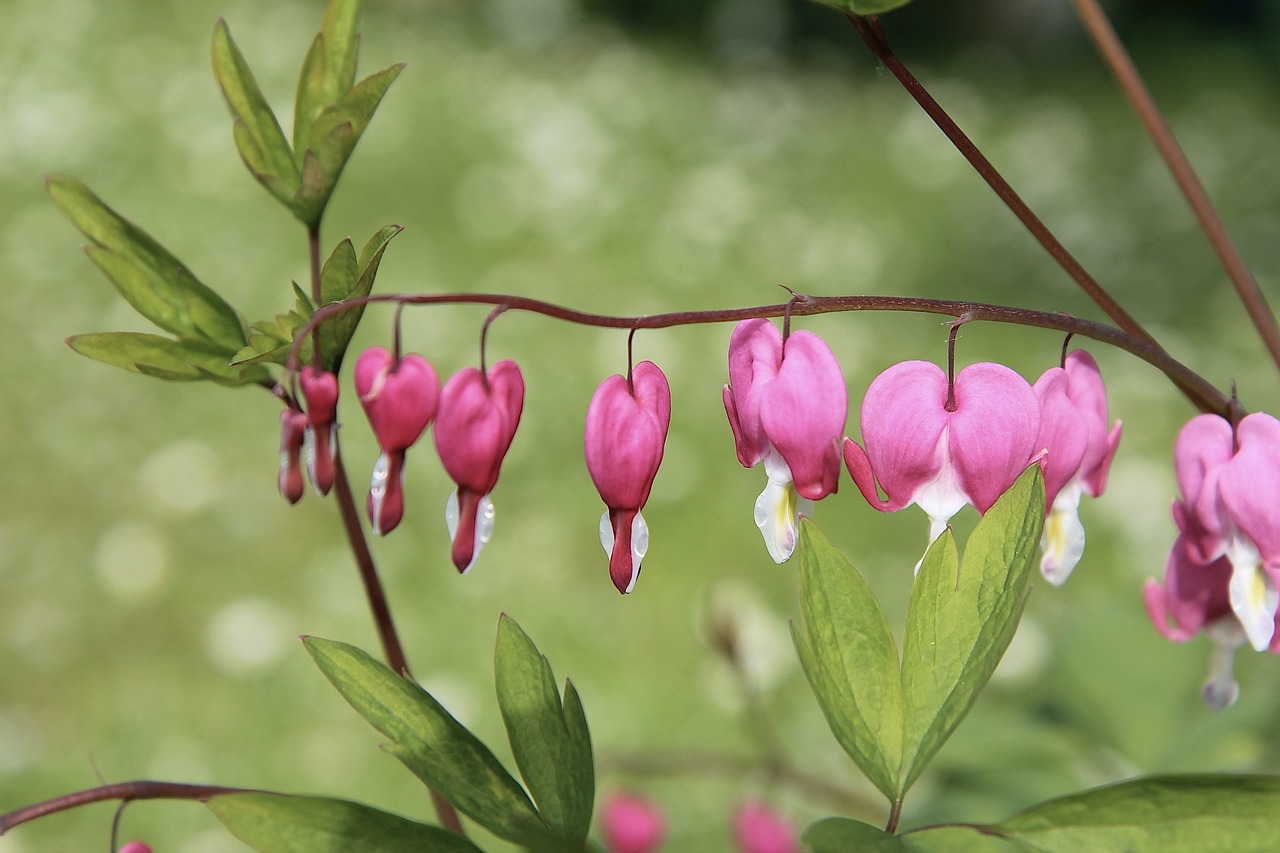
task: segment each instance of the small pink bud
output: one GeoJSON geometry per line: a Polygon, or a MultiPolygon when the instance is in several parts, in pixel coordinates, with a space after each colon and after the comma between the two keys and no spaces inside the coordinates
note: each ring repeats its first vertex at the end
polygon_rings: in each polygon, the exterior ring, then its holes
{"type": "Polygon", "coordinates": [[[601,806],[600,819],[606,850],[610,853],[647,853],[658,850],[664,839],[666,829],[663,814],[658,807],[647,801],[631,794],[615,793],[606,798],[601,806]]]}
{"type": "Polygon", "coordinates": [[[382,452],[374,468],[367,505],[370,520],[375,532],[383,536],[396,527],[402,519],[404,506],[403,479],[405,452],[421,435],[435,415],[439,400],[439,380],[432,366],[420,355],[406,355],[397,360],[386,349],[372,346],[361,354],[355,367],[355,388],[382,452]]]}
{"type": "Polygon", "coordinates": [[[434,437],[437,450],[447,472],[457,485],[446,506],[446,521],[452,541],[451,557],[459,572],[468,572],[492,533],[494,514],[490,493],[496,485],[502,461],[509,449],[521,417],[525,387],[519,367],[513,361],[503,359],[482,375],[476,367],[463,369],[450,378],[444,387],[434,437]]]}
{"type": "Polygon", "coordinates": [[[148,845],[140,841],[130,841],[120,848],[119,853],[152,853],[152,848],[148,845]]]}
{"type": "Polygon", "coordinates": [[[333,373],[319,371],[310,366],[302,367],[299,375],[302,394],[306,402],[307,429],[305,435],[305,441],[308,469],[313,486],[321,495],[327,495],[335,480],[334,444],[336,437],[336,407],[339,391],[337,378],[333,373]]]}
{"type": "Polygon", "coordinates": [[[741,853],[799,853],[800,848],[796,831],[789,821],[772,811],[762,803],[749,801],[740,805],[735,813],[733,825],[737,850],[741,853]]]}
{"type": "Polygon", "coordinates": [[[665,376],[655,364],[645,361],[633,368],[630,384],[622,375],[611,376],[598,387],[588,408],[584,440],[586,463],[594,484],[608,509],[600,521],[601,541],[610,557],[610,574],[615,587],[623,594],[630,592],[639,574],[642,559],[648,548],[648,529],[640,511],[646,502],[662,459],[670,418],[670,390],[665,376]]]}
{"type": "Polygon", "coordinates": [[[304,487],[300,458],[307,427],[307,419],[305,413],[293,408],[286,408],[280,414],[281,427],[280,462],[278,477],[278,487],[281,494],[291,505],[299,501],[303,493],[304,487]]]}

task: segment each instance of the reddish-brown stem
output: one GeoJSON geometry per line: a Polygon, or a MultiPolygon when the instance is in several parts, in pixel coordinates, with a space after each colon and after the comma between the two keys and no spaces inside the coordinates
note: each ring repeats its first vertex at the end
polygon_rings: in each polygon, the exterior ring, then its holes
{"type": "MultiPolygon", "coordinates": [[[[322,268],[320,258],[320,228],[318,223],[308,226],[308,239],[311,293],[313,305],[318,307],[323,304],[321,277],[322,268]]],[[[312,330],[312,364],[318,370],[323,366],[319,331],[318,327],[312,330]]]]}
{"type": "Polygon", "coordinates": [[[67,794],[28,806],[0,816],[0,836],[17,826],[36,819],[89,804],[110,801],[125,802],[154,799],[171,799],[204,801],[216,795],[236,793],[256,793],[256,789],[141,780],[106,785],[67,794]]]}
{"type": "Polygon", "coordinates": [[[902,794],[900,794],[892,800],[891,809],[886,822],[885,831],[889,833],[895,833],[900,819],[904,798],[902,794]]]}
{"type": "Polygon", "coordinates": [[[798,294],[785,304],[633,316],[619,316],[589,313],[530,298],[501,294],[457,293],[449,294],[382,294],[346,300],[319,309],[300,332],[287,361],[288,370],[296,370],[298,343],[313,327],[344,311],[377,302],[420,305],[447,304],[505,305],[508,310],[531,312],[578,325],[622,329],[667,328],[690,325],[732,322],[761,317],[800,316],[868,310],[925,313],[961,318],[966,322],[985,321],[1047,329],[1085,337],[1125,350],[1161,370],[1199,410],[1227,415],[1229,403],[1227,396],[1158,346],[1110,326],[1065,315],[984,303],[904,297],[859,295],[826,297],[798,294]]]}
{"type": "Polygon", "coordinates": [[[986,157],[906,67],[890,48],[875,16],[847,15],[849,20],[870,49],[916,101],[1003,202],[1051,256],[1120,329],[1158,349],[1160,345],[1135,319],[1112,298],[1044,224],[986,157]]]}
{"type": "Polygon", "coordinates": [[[1128,53],[1097,0],[1073,0],[1081,20],[1151,138],[1198,221],[1274,362],[1280,368],[1280,326],[1238,249],[1232,240],[1208,195],[1128,53]]]}

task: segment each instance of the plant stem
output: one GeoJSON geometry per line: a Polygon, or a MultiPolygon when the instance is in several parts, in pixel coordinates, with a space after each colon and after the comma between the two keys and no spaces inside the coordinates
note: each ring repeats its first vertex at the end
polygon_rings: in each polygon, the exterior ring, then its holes
{"type": "Polygon", "coordinates": [[[0,816],[0,836],[19,825],[42,817],[93,803],[117,800],[123,802],[153,799],[171,799],[204,801],[216,795],[235,793],[257,793],[255,789],[142,780],[105,785],[64,795],[28,806],[0,816]]]}
{"type": "Polygon", "coordinates": [[[1072,0],[1081,20],[1165,162],[1233,285],[1254,326],[1276,365],[1280,368],[1280,329],[1273,313],[1195,172],[1128,53],[1097,0],[1072,0]]]}
{"type": "Polygon", "coordinates": [[[903,797],[901,794],[894,798],[886,824],[885,831],[889,833],[895,833],[901,816],[903,801],[903,797]]]}
{"type": "Polygon", "coordinates": [[[1053,258],[1120,329],[1154,347],[1160,347],[1155,339],[1124,309],[1102,287],[1044,224],[986,157],[890,49],[875,15],[863,17],[850,14],[848,18],[866,44],[922,108],[1024,226],[1053,258]]]}
{"type": "Polygon", "coordinates": [[[801,316],[858,311],[892,311],[934,314],[953,317],[966,322],[985,321],[1047,329],[1093,339],[1129,352],[1163,372],[1199,410],[1229,416],[1231,400],[1202,377],[1176,360],[1158,346],[1108,325],[1079,319],[1068,315],[984,303],[907,297],[862,295],[838,296],[815,296],[799,294],[785,304],[633,316],[617,316],[584,312],[540,300],[503,294],[453,293],[449,294],[382,294],[350,299],[321,308],[300,331],[287,360],[286,370],[296,370],[299,341],[316,325],[344,311],[377,302],[423,305],[456,304],[502,305],[511,311],[524,311],[579,325],[623,329],[650,329],[729,322],[762,317],[801,316]]]}

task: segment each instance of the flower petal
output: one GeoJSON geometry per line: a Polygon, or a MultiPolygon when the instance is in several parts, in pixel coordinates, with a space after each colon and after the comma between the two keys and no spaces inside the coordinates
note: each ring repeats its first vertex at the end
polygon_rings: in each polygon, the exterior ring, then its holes
{"type": "Polygon", "coordinates": [[[1039,431],[1039,402],[1029,383],[1010,368],[995,363],[978,363],[965,368],[957,377],[955,383],[955,409],[950,422],[950,453],[955,465],[958,482],[980,513],[985,513],[1012,484],[1027,466],[1036,448],[1035,444],[1039,431]]]}
{"type": "Polygon", "coordinates": [[[732,333],[728,350],[729,384],[725,387],[724,396],[726,410],[734,436],[738,459],[744,467],[754,467],[768,450],[768,439],[760,422],[762,389],[777,375],[782,363],[782,336],[776,326],[767,319],[757,318],[740,322],[732,333]]]}
{"type": "MultiPolygon", "coordinates": [[[[861,413],[861,428],[866,457],[878,483],[887,496],[886,506],[876,506],[886,511],[902,508],[913,502],[916,493],[936,477],[945,461],[938,447],[948,421],[948,414],[944,407],[947,395],[947,377],[937,365],[922,361],[907,361],[893,366],[881,373],[871,384],[864,398],[861,413]]],[[[846,444],[846,463],[854,474],[849,456],[850,450],[846,444]]],[[[859,482],[860,489],[870,502],[867,488],[859,482]]]]}

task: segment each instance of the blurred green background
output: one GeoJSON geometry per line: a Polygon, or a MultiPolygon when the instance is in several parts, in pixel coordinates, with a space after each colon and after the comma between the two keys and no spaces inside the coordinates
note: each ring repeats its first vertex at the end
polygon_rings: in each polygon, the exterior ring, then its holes
{"type": "MultiPolygon", "coordinates": [[[[297,70],[323,2],[0,0],[0,637],[0,811],[105,781],[157,778],[339,795],[427,818],[427,797],[312,667],[294,636],[304,632],[378,648],[332,505],[310,494],[292,509],[275,494],[277,404],[262,391],[165,384],[75,357],[61,342],[75,332],[146,328],[91,265],[42,189],[43,174],[74,174],[168,247],[253,321],[290,307],[289,280],[307,277],[304,233],[242,169],[207,59],[212,23],[223,14],[277,112],[288,117],[297,70]]],[[[978,299],[1098,316],[829,9],[769,0],[651,3],[554,0],[370,0],[363,22],[362,72],[408,62],[356,152],[326,218],[325,252],[347,233],[359,245],[383,223],[405,225],[383,260],[379,291],[507,291],[615,314],[778,302],[778,284],[814,294],[871,293],[978,299]]],[[[596,383],[625,367],[625,336],[509,314],[490,333],[490,358],[517,358],[529,383],[525,416],[496,492],[497,533],[470,577],[452,571],[441,512],[450,486],[428,442],[410,454],[406,524],[374,546],[415,674],[462,720],[506,755],[490,679],[496,616],[511,613],[582,694],[598,747],[601,790],[632,787],[668,810],[672,850],[725,850],[733,802],[763,794],[800,825],[827,813],[883,816],[771,785],[761,772],[720,772],[707,756],[760,756],[736,683],[705,641],[710,612],[736,614],[755,678],[792,764],[865,798],[872,791],[836,746],[796,667],[785,625],[796,613],[793,567],[771,564],[750,518],[764,475],[738,467],[720,401],[728,327],[642,333],[636,352],[665,368],[675,397],[669,447],[647,510],[653,545],[633,596],[614,593],[596,536],[600,507],[580,458],[584,409],[596,383]],[[678,772],[654,776],[626,772],[636,753],[678,772]]],[[[1204,640],[1172,646],[1149,626],[1138,595],[1144,577],[1160,574],[1172,535],[1170,445],[1191,408],[1145,363],[1095,347],[1125,434],[1106,498],[1082,509],[1090,540],[1083,564],[1061,591],[1037,584],[1021,632],[991,687],[908,799],[905,823],[998,819],[1039,799],[1140,772],[1280,769],[1280,661],[1242,653],[1240,704],[1214,716],[1197,699],[1211,649],[1204,640]]],[[[1179,357],[1222,387],[1235,380],[1247,408],[1277,410],[1277,379],[1197,230],[1064,3],[920,3],[884,21],[899,52],[1083,262],[1179,357]]],[[[1117,20],[1265,290],[1274,294],[1280,265],[1280,78],[1276,14],[1267,3],[1123,5],[1117,20]]],[[[880,517],[848,482],[816,513],[899,622],[927,523],[918,509],[880,517]]],[[[945,331],[936,318],[861,314],[805,320],[842,359],[854,407],[877,372],[904,358],[944,359],[945,331]]],[[[122,838],[143,837],[158,851],[243,851],[199,805],[143,802],[126,811],[122,838]]],[[[407,311],[405,340],[446,374],[475,362],[480,307],[407,311]]],[[[1058,357],[1060,339],[1038,332],[972,325],[960,337],[959,360],[1001,359],[1032,380],[1058,357]]],[[[51,817],[0,838],[0,853],[105,849],[110,805],[51,817]]],[[[362,484],[377,452],[347,386],[342,437],[353,479],[362,484]]],[[[355,346],[389,341],[391,310],[371,309],[355,346]]]]}

